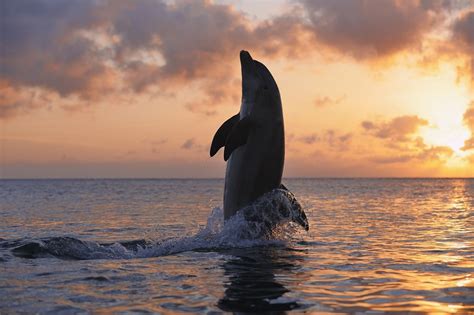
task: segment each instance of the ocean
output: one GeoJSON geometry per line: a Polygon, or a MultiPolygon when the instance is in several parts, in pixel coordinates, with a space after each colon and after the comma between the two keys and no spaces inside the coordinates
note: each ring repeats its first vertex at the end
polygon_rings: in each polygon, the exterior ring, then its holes
{"type": "Polygon", "coordinates": [[[276,232],[264,237],[244,237],[239,233],[247,225],[236,221],[223,226],[222,201],[224,181],[217,179],[67,179],[61,180],[0,180],[0,313],[74,314],[79,313],[145,313],[298,312],[339,313],[418,312],[461,313],[474,312],[474,179],[285,179],[284,183],[294,194],[306,213],[310,228],[308,232],[291,223],[282,221],[276,232]]]}

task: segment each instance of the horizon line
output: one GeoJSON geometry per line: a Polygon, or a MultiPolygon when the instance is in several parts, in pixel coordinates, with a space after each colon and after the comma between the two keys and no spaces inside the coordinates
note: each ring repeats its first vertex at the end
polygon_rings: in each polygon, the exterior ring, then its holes
{"type": "MultiPolygon", "coordinates": [[[[30,177],[19,177],[1,178],[0,176],[0,181],[7,180],[225,180],[225,177],[30,177]]],[[[415,180],[418,179],[474,179],[474,177],[429,177],[423,176],[419,177],[413,176],[342,176],[315,176],[313,177],[285,177],[281,180],[322,180],[327,179],[331,180],[336,179],[344,180],[369,179],[411,179],[415,180]]]]}

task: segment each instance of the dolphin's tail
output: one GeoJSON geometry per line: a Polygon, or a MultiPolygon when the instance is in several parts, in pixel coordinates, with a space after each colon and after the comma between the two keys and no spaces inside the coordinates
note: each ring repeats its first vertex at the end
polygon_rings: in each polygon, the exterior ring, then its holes
{"type": "Polygon", "coordinates": [[[263,195],[251,204],[239,210],[247,222],[254,223],[263,228],[261,235],[268,235],[272,233],[273,228],[282,223],[289,222],[293,222],[299,225],[307,231],[309,230],[309,224],[305,213],[301,205],[293,194],[285,187],[279,187],[263,195]]]}
{"type": "Polygon", "coordinates": [[[278,189],[282,190],[286,192],[286,194],[285,194],[289,201],[291,205],[291,209],[293,209],[291,216],[292,221],[298,224],[303,227],[306,231],[309,231],[309,223],[307,219],[307,217],[303,209],[303,208],[294,195],[285,185],[281,183],[278,189]]]}

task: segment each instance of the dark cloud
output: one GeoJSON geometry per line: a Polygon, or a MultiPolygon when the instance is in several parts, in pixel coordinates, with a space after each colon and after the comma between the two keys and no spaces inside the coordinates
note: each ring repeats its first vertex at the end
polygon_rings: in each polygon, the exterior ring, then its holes
{"type": "Polygon", "coordinates": [[[301,0],[302,4],[310,22],[310,26],[315,35],[317,40],[342,53],[360,57],[380,57],[387,56],[412,47],[419,45],[425,34],[432,30],[433,26],[440,21],[440,16],[450,2],[444,1],[425,1],[409,0],[405,1],[385,0],[333,0],[329,1],[323,0],[301,0]]]}
{"type": "MultiPolygon", "coordinates": [[[[19,0],[2,3],[2,28],[0,66],[2,70],[1,78],[16,87],[39,87],[57,93],[62,97],[76,96],[82,99],[89,99],[109,94],[112,90],[129,89],[134,92],[141,92],[151,86],[159,85],[161,90],[187,84],[191,81],[200,83],[196,86],[207,96],[203,99],[211,106],[235,100],[235,77],[238,73],[238,54],[241,49],[250,49],[255,56],[264,55],[268,58],[283,54],[292,56],[298,54],[300,38],[297,33],[302,27],[298,17],[283,15],[268,21],[257,23],[250,22],[244,14],[227,5],[214,4],[208,1],[189,1],[185,0],[170,2],[155,0],[128,1],[122,0],[59,0],[55,1],[39,0],[19,0]]],[[[196,110],[196,105],[188,108],[196,110]]]]}
{"type": "Polygon", "coordinates": [[[453,24],[452,28],[453,40],[456,47],[456,51],[461,50],[467,54],[469,61],[464,64],[464,66],[459,67],[459,71],[461,76],[470,78],[471,81],[474,85],[474,57],[472,57],[474,54],[474,10],[468,11],[460,16],[453,24]]]}
{"type": "Polygon", "coordinates": [[[186,80],[204,77],[223,68],[229,68],[228,57],[232,54],[237,57],[236,47],[242,47],[251,33],[242,17],[228,6],[215,5],[201,1],[179,1],[175,4],[166,4],[160,1],[143,1],[121,1],[118,5],[111,1],[111,6],[119,6],[116,16],[111,17],[114,31],[121,39],[117,46],[117,50],[121,63],[125,65],[127,74],[131,79],[134,88],[139,91],[148,85],[164,80],[186,80]],[[159,53],[163,59],[163,64],[159,65],[147,61],[135,60],[131,58],[138,50],[153,50],[159,53]]]}
{"type": "Polygon", "coordinates": [[[470,11],[462,15],[454,22],[453,27],[453,38],[466,47],[464,48],[470,52],[474,52],[474,11],[470,11]]]}
{"type": "Polygon", "coordinates": [[[428,121],[417,116],[411,116],[407,115],[405,116],[401,116],[394,118],[388,122],[381,122],[363,121],[361,124],[364,129],[370,134],[378,138],[385,139],[390,139],[398,141],[408,141],[412,135],[418,131],[419,127],[428,125],[428,121]]]}
{"type": "Polygon", "coordinates": [[[204,96],[200,99],[186,104],[186,108],[190,111],[210,116],[216,114],[216,106],[233,103],[240,97],[240,81],[238,67],[238,54],[241,49],[249,49],[255,58],[264,55],[266,59],[283,55],[295,55],[301,46],[298,34],[301,30],[299,19],[283,15],[272,20],[258,23],[251,23],[244,14],[227,5],[221,5],[206,1],[177,1],[169,5],[163,2],[142,0],[133,2],[124,1],[117,5],[115,1],[109,3],[118,7],[118,13],[111,18],[114,33],[121,39],[116,48],[118,61],[129,85],[136,92],[140,92],[153,85],[159,85],[161,89],[180,87],[195,81],[197,89],[203,92],[204,96]],[[139,50],[157,53],[162,62],[154,63],[147,60],[133,58],[139,50]]]}
{"type": "MultiPolygon", "coordinates": [[[[2,28],[0,64],[1,69],[0,80],[7,82],[13,89],[40,88],[63,99],[74,97],[78,105],[121,92],[140,93],[153,87],[172,93],[184,86],[190,86],[202,92],[202,99],[186,105],[190,111],[212,115],[216,111],[213,107],[234,102],[239,98],[238,51],[247,48],[257,59],[263,55],[267,61],[277,57],[295,58],[315,50],[323,44],[340,53],[356,56],[388,56],[417,45],[440,19],[447,5],[443,1],[339,0],[307,0],[282,15],[263,21],[250,21],[245,14],[229,6],[202,0],[179,0],[175,1],[155,0],[130,1],[126,0],[16,0],[2,3],[2,28]]],[[[467,15],[453,27],[458,40],[466,47],[472,47],[471,18],[467,15]]],[[[2,106],[4,113],[0,117],[10,117],[35,107],[11,100],[2,106]]],[[[342,100],[325,97],[316,100],[316,106],[338,103],[342,100]]]]}
{"type": "Polygon", "coordinates": [[[83,35],[81,31],[98,27],[101,22],[96,13],[95,1],[81,0],[64,1],[30,0],[20,0],[2,3],[2,36],[1,40],[2,52],[0,59],[0,65],[2,69],[1,77],[16,86],[42,87],[58,93],[63,97],[74,93],[89,98],[112,87],[114,72],[101,58],[103,53],[92,40],[83,35]]]}

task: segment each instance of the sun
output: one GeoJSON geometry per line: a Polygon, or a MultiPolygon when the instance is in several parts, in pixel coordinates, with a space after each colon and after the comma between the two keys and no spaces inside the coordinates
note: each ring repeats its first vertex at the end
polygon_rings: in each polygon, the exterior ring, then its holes
{"type": "Polygon", "coordinates": [[[469,167],[469,160],[468,158],[470,154],[468,151],[462,149],[466,140],[470,137],[470,132],[463,123],[453,124],[447,124],[446,121],[438,125],[433,125],[425,127],[419,130],[419,134],[423,138],[425,143],[430,146],[442,146],[449,147],[454,153],[448,157],[445,157],[442,162],[444,165],[445,170],[449,170],[449,174],[459,174],[455,172],[461,172],[460,175],[469,167]]]}
{"type": "Polygon", "coordinates": [[[433,86],[427,90],[425,85],[415,96],[416,101],[413,107],[418,107],[420,116],[429,121],[429,125],[420,128],[419,133],[422,137],[427,145],[436,146],[443,146],[451,148],[454,152],[453,156],[464,157],[469,154],[463,149],[466,140],[470,138],[471,134],[470,129],[465,124],[464,119],[464,115],[469,106],[471,97],[465,86],[455,85],[451,82],[444,80],[437,86],[433,86]],[[420,106],[416,106],[415,104],[421,102],[420,106]]]}
{"type": "Polygon", "coordinates": [[[462,156],[466,155],[466,151],[462,150],[465,142],[470,136],[470,132],[464,125],[458,124],[459,125],[437,126],[431,126],[423,129],[419,132],[423,138],[428,145],[439,146],[446,146],[452,149],[455,154],[462,156]]]}
{"type": "Polygon", "coordinates": [[[447,123],[447,120],[445,120],[439,124],[429,126],[422,128],[419,132],[427,145],[434,146],[443,146],[448,147],[453,150],[453,154],[444,158],[442,162],[446,171],[450,174],[456,174],[464,176],[464,172],[469,166],[469,152],[462,149],[466,140],[470,137],[470,132],[467,127],[460,122],[456,124],[451,124],[447,123]]]}

